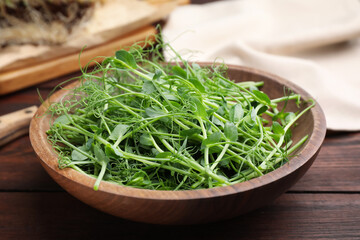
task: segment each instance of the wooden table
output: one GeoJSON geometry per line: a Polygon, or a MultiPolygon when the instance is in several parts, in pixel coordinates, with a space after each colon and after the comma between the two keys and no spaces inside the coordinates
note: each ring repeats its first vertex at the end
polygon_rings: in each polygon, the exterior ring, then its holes
{"type": "MultiPolygon", "coordinates": [[[[144,239],[148,238],[171,239],[318,239],[360,239],[360,132],[351,133],[339,132],[328,132],[324,144],[316,161],[303,178],[285,194],[274,202],[263,208],[231,220],[211,224],[192,226],[159,226],[132,222],[114,217],[98,211],[84,204],[71,196],[59,187],[46,173],[42,168],[33,151],[28,136],[24,136],[0,148],[0,239],[103,239],[111,237],[115,239],[144,239]]],[[[37,87],[44,99],[57,84],[79,73],[74,73],[15,93],[0,97],[0,115],[21,109],[33,105],[40,105],[37,87]]],[[[197,0],[196,2],[208,2],[203,0],[197,0]]]]}
{"type": "MultiPolygon", "coordinates": [[[[144,239],[150,236],[172,239],[311,239],[360,239],[360,132],[352,133],[327,133],[325,142],[317,159],[306,175],[289,191],[274,202],[263,208],[228,221],[196,226],[158,226],[132,222],[114,217],[98,211],[82,203],[65,192],[48,176],[41,166],[32,149],[28,136],[24,136],[0,148],[0,239],[103,239],[107,237],[115,237],[119,239],[144,239]]],[[[78,74],[74,73],[15,93],[0,97],[0,115],[40,103],[37,88],[44,98],[60,82],[78,74]]]]}

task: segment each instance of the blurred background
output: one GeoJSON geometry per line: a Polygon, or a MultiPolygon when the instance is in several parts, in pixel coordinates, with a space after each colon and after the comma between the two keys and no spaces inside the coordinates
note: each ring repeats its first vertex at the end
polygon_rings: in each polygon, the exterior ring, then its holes
{"type": "MultiPolygon", "coordinates": [[[[89,0],[36,0],[32,1],[20,0],[1,0],[0,5],[0,94],[6,94],[78,70],[80,64],[84,67],[93,57],[113,55],[116,50],[134,43],[149,40],[158,31],[155,26],[161,23],[163,40],[169,43],[185,58],[192,61],[223,61],[228,64],[238,64],[263,70],[280,76],[301,86],[319,102],[326,114],[328,129],[335,130],[351,131],[360,129],[360,121],[353,120],[360,118],[360,102],[356,100],[360,93],[359,69],[360,55],[359,38],[360,32],[360,3],[356,0],[318,0],[314,1],[288,0],[234,0],[230,1],[172,0],[103,0],[99,1],[89,0]],[[80,59],[78,54],[83,49],[80,59]]],[[[172,57],[165,49],[164,55],[170,62],[172,57]]]]}

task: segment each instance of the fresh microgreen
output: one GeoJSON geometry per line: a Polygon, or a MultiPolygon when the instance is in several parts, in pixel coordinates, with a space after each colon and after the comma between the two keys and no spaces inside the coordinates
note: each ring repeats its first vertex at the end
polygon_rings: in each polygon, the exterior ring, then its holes
{"type": "Polygon", "coordinates": [[[79,85],[59,102],[51,104],[48,111],[54,117],[48,133],[48,138],[59,155],[59,168],[71,167],[83,173],[96,178],[94,189],[98,191],[102,181],[109,181],[127,186],[157,190],[185,190],[223,186],[241,182],[260,176],[272,171],[287,162],[292,154],[308,139],[306,135],[298,142],[293,143],[291,139],[291,129],[295,124],[297,119],[312,107],[314,103],[301,103],[303,107],[296,112],[287,112],[285,106],[291,101],[300,104],[300,95],[292,94],[271,100],[261,89],[263,82],[235,82],[226,75],[227,66],[223,64],[204,66],[195,63],[189,64],[175,52],[176,58],[172,64],[164,62],[160,49],[170,45],[158,42],[148,43],[146,49],[135,44],[129,51],[121,50],[116,52],[114,57],[107,57],[101,64],[97,63],[95,69],[90,72],[83,70],[79,85]]]}

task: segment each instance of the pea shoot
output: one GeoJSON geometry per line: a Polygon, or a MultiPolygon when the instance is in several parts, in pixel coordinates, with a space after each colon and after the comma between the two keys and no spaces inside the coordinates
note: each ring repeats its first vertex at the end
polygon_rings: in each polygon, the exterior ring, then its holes
{"type": "Polygon", "coordinates": [[[225,64],[215,64],[206,67],[185,61],[170,47],[177,57],[172,64],[164,62],[160,48],[166,45],[157,43],[145,48],[134,45],[129,51],[119,50],[114,56],[106,58],[90,72],[83,68],[79,86],[71,90],[62,101],[51,104],[48,112],[54,116],[48,133],[48,138],[58,153],[60,168],[70,167],[97,179],[93,189],[98,190],[102,180],[132,187],[159,190],[187,190],[225,186],[245,181],[265,174],[279,167],[288,161],[292,153],[304,143],[308,136],[295,143],[291,139],[291,128],[300,117],[313,106],[314,101],[305,109],[296,113],[278,109],[278,104],[282,102],[295,101],[300,105],[300,96],[292,93],[278,99],[270,99],[261,89],[263,82],[235,82],[227,77],[225,64]]]}

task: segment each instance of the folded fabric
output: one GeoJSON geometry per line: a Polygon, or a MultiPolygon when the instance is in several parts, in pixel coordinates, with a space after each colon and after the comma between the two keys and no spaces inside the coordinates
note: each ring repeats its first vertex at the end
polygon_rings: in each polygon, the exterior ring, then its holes
{"type": "MultiPolygon", "coordinates": [[[[356,100],[360,95],[360,69],[358,65],[360,61],[360,39],[355,38],[360,35],[360,3],[356,0],[316,0],[312,1],[292,0],[243,0],[239,1],[224,1],[200,5],[191,5],[178,8],[171,14],[163,30],[164,38],[185,58],[192,61],[213,61],[217,58],[222,58],[227,64],[239,64],[264,70],[276,74],[293,82],[307,90],[320,104],[326,115],[328,128],[332,130],[340,130],[353,131],[360,130],[360,102],[356,100]],[[350,39],[353,41],[340,43],[350,39]]],[[[171,59],[171,51],[165,51],[166,58],[171,59]]]]}

